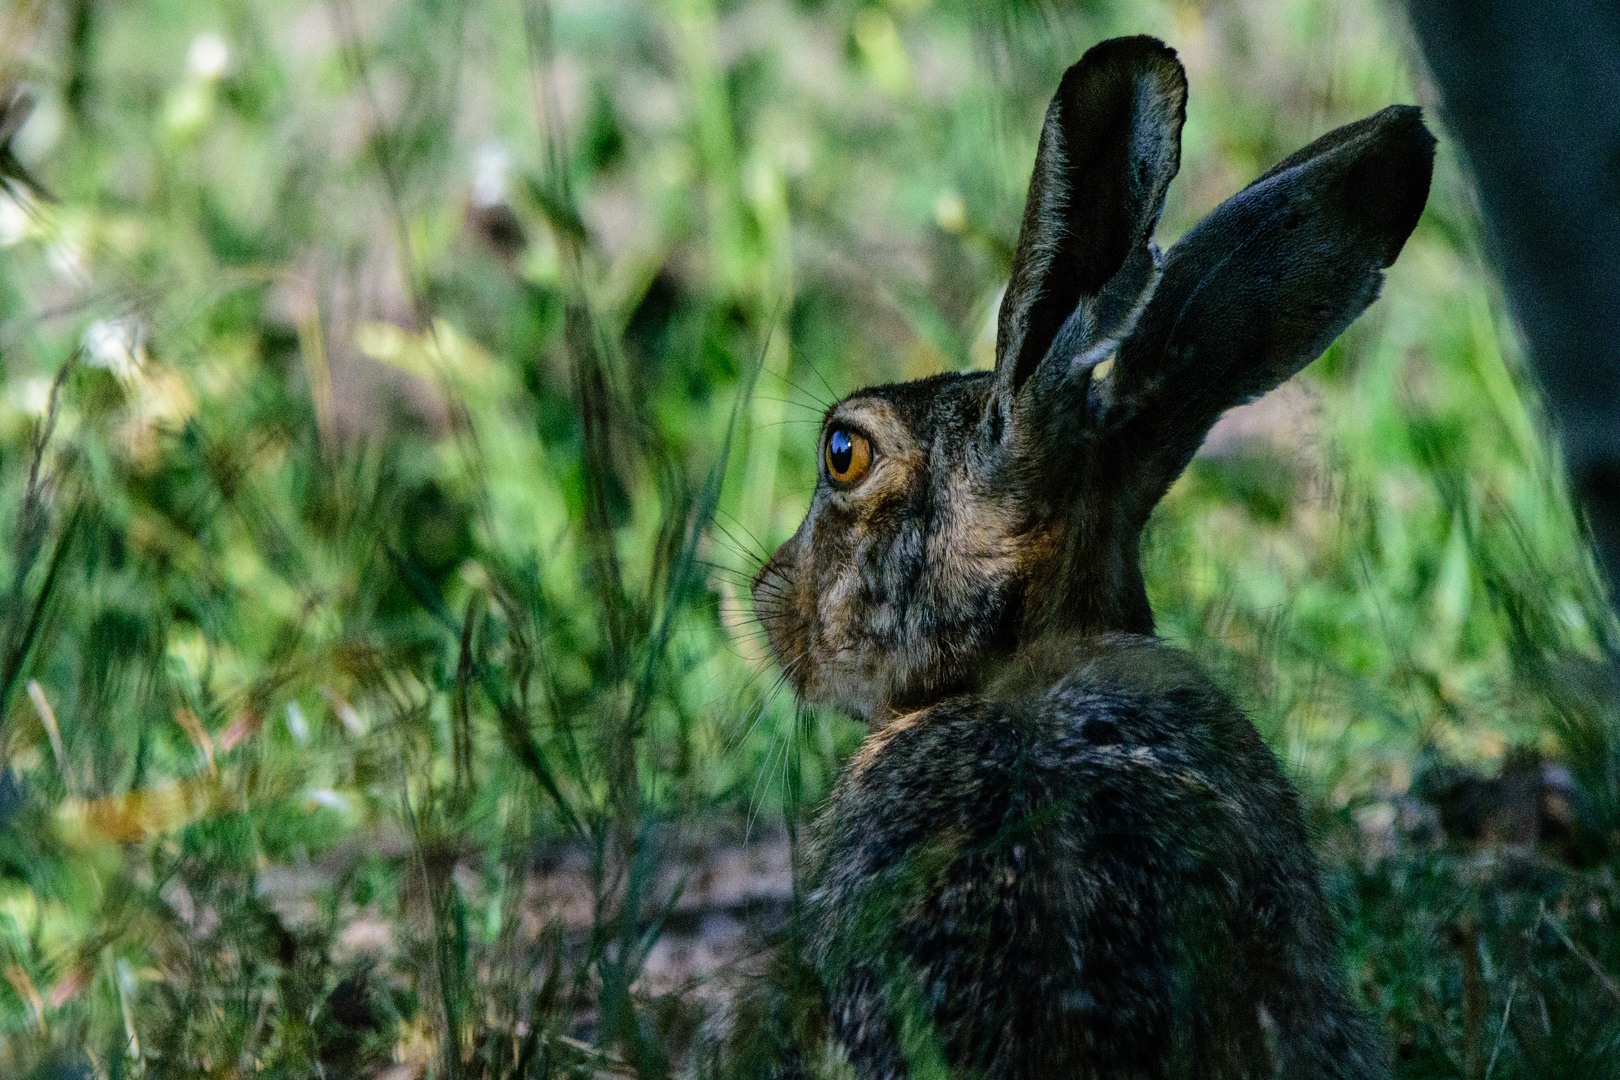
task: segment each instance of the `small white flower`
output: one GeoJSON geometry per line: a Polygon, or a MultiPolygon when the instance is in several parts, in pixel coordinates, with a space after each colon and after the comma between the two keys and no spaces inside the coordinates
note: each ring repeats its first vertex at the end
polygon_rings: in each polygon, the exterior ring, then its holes
{"type": "Polygon", "coordinates": [[[122,997],[127,1000],[135,997],[138,992],[138,981],[134,970],[126,959],[119,958],[115,966],[116,983],[122,997]]]}
{"type": "Polygon", "coordinates": [[[85,330],[83,341],[89,364],[108,370],[122,381],[129,382],[138,375],[144,363],[144,334],[142,328],[131,319],[98,320],[85,330]]]}
{"type": "Polygon", "coordinates": [[[316,805],[342,813],[347,813],[350,809],[350,802],[344,795],[329,789],[315,789],[306,792],[307,799],[316,805]]]}
{"type": "Polygon", "coordinates": [[[365,722],[356,709],[346,701],[338,700],[336,707],[336,713],[340,721],[351,736],[360,737],[366,734],[367,728],[365,722]]]}
{"type": "Polygon", "coordinates": [[[0,248],[12,246],[26,237],[29,230],[30,218],[26,209],[4,186],[0,184],[0,248]]]}
{"type": "Polygon", "coordinates": [[[8,396],[16,410],[28,416],[42,417],[48,412],[52,380],[41,377],[33,377],[16,382],[10,387],[8,396]]]}
{"type": "Polygon", "coordinates": [[[230,60],[228,44],[222,35],[215,31],[205,31],[197,35],[189,46],[186,59],[188,69],[198,78],[208,81],[218,80],[226,71],[230,60]]]}
{"type": "Polygon", "coordinates": [[[47,262],[60,276],[76,284],[85,285],[90,281],[89,266],[81,246],[72,240],[61,239],[49,244],[46,250],[47,262]]]}
{"type": "Polygon", "coordinates": [[[295,701],[288,701],[285,712],[286,724],[289,732],[298,743],[303,744],[308,742],[310,738],[310,730],[308,722],[299,704],[295,701]]]}
{"type": "Polygon", "coordinates": [[[509,166],[509,154],[503,144],[492,142],[479,147],[474,156],[473,201],[479,207],[492,207],[503,201],[507,190],[509,166]]]}

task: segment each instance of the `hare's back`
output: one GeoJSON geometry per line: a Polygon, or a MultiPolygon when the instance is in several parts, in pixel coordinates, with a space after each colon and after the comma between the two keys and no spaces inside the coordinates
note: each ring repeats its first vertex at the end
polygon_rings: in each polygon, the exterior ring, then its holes
{"type": "Polygon", "coordinates": [[[1140,638],[1092,643],[1066,659],[1067,673],[1050,681],[1033,665],[1015,682],[899,719],[871,737],[850,763],[821,820],[814,945],[824,971],[833,972],[834,1026],[865,1075],[903,1075],[897,1032],[917,1026],[895,1010],[925,1013],[949,1059],[1003,1078],[1103,1069],[1114,1075],[1159,1075],[1175,1061],[1232,1061],[1231,1075],[1241,1075],[1267,1054],[1265,998],[1302,958],[1290,945],[1322,921],[1298,800],[1249,723],[1178,654],[1140,638]],[[898,985],[919,987],[923,996],[894,996],[898,985]]]}

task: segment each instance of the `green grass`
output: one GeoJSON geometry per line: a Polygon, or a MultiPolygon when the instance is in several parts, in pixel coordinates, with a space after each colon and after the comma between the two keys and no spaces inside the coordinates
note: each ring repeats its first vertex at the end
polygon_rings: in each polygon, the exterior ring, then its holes
{"type": "MultiPolygon", "coordinates": [[[[985,364],[1042,110],[1062,68],[1101,36],[1152,31],[1180,49],[1192,82],[1182,175],[1171,191],[1161,243],[1314,134],[1395,101],[1425,100],[1389,9],[1358,2],[1070,4],[651,2],[69,0],[12,5],[0,19],[0,77],[38,98],[14,149],[48,196],[10,180],[0,218],[0,845],[0,1073],[10,1076],[664,1075],[683,1066],[702,1016],[701,994],[651,991],[640,971],[682,895],[665,868],[691,838],[798,830],[861,732],[847,720],[795,710],[748,623],[742,583],[758,554],[790,533],[808,501],[820,402],[866,384],[985,364]],[[531,895],[561,858],[577,861],[583,915],[570,922],[531,895]],[[297,879],[303,906],[293,918],[276,883],[297,879]],[[386,950],[356,947],[357,926],[386,934],[386,950]]],[[[1431,205],[1373,309],[1304,375],[1199,458],[1155,515],[1145,552],[1160,631],[1197,654],[1243,700],[1306,794],[1345,923],[1348,964],[1410,1077],[1599,1077],[1620,1074],[1620,760],[1607,666],[1617,638],[1478,234],[1456,152],[1444,140],[1431,205]],[[1460,768],[1504,789],[1525,770],[1566,769],[1533,845],[1446,831],[1460,768]]]]}

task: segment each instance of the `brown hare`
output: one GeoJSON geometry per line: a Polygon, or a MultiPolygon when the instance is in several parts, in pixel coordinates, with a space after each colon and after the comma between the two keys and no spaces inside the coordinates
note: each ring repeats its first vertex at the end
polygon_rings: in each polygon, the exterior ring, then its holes
{"type": "MultiPolygon", "coordinates": [[[[1001,1078],[1385,1077],[1383,1045],[1348,995],[1298,796],[1247,718],[1181,653],[1157,641],[1138,561],[1139,535],[1151,511],[1224,409],[1272,389],[1322,352],[1371,301],[1425,206],[1435,143],[1414,107],[1394,107],[1325,135],[1222,204],[1162,255],[1150,239],[1178,161],[1187,83],[1174,51],[1150,37],[1102,42],[1066,72],[1046,115],[1009,285],[1000,309],[995,369],[861,390],[828,409],[820,436],[820,478],[805,521],[756,576],[752,592],[773,651],[802,699],[850,710],[872,727],[819,817],[799,947],[820,994],[815,1016],[780,1016],[765,1026],[823,1035],[838,1069],[866,1078],[936,1075],[1001,1078]]],[[[780,1075],[817,1067],[803,1060],[759,1068],[780,1075]]]]}

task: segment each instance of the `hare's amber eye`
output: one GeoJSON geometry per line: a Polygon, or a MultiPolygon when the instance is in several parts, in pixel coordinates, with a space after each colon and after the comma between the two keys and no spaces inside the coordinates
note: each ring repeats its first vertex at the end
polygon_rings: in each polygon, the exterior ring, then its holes
{"type": "Polygon", "coordinates": [[[871,446],[867,438],[859,433],[846,428],[834,427],[829,434],[826,445],[826,461],[829,475],[833,481],[841,485],[851,485],[860,481],[869,470],[872,458],[871,446]]]}

